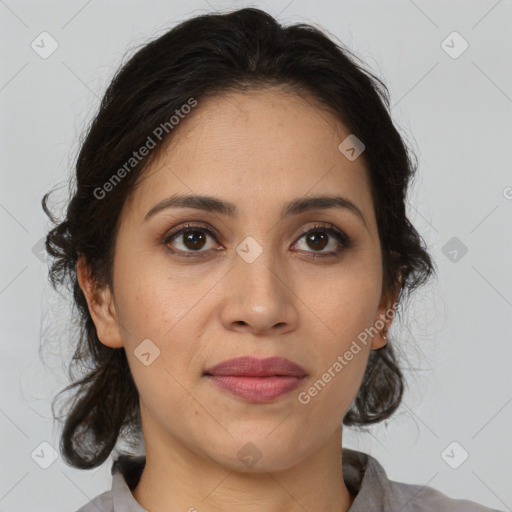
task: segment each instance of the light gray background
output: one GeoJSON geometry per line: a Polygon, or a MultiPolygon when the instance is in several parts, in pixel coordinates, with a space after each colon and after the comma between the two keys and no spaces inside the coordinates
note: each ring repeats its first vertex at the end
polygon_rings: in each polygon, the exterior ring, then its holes
{"type": "MultiPolygon", "coordinates": [[[[355,50],[390,87],[395,121],[417,151],[421,168],[410,195],[409,216],[427,242],[438,267],[438,278],[416,296],[401,323],[391,333],[400,337],[409,387],[402,407],[392,420],[361,432],[344,429],[345,446],[367,451],[377,457],[393,480],[432,486],[451,496],[464,497],[501,510],[512,510],[512,384],[511,380],[512,246],[510,223],[512,208],[512,72],[511,1],[409,1],[279,0],[274,2],[186,1],[0,1],[2,52],[0,79],[1,129],[0,221],[3,247],[0,271],[0,313],[2,321],[0,426],[2,435],[1,452],[0,511],[71,512],[110,486],[110,462],[91,472],[72,469],[59,458],[45,470],[34,461],[51,463],[49,444],[57,449],[59,430],[51,418],[50,400],[67,382],[63,371],[70,354],[66,308],[46,283],[47,268],[36,250],[49,224],[39,204],[43,193],[61,183],[63,205],[66,198],[67,180],[81,134],[96,109],[105,88],[126,51],[195,14],[250,5],[262,7],[286,23],[302,21],[315,23],[355,50]],[[440,44],[455,30],[470,44],[459,58],[450,57],[440,44]],[[44,60],[30,46],[44,30],[58,42],[58,49],[44,60]],[[42,335],[47,341],[43,365],[38,350],[42,335]],[[461,460],[465,449],[470,456],[457,470],[447,465],[461,460]],[[454,440],[458,443],[445,457],[441,455],[454,440]]],[[[456,52],[462,43],[451,36],[446,43],[456,52]]]]}

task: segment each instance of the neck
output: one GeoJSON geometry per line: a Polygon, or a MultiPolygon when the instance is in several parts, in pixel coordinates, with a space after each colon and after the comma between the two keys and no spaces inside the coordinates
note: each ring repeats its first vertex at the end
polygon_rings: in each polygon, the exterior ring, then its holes
{"type": "Polygon", "coordinates": [[[210,457],[193,452],[175,439],[170,444],[167,436],[165,445],[158,443],[146,443],[146,464],[138,485],[132,492],[135,499],[147,510],[172,512],[183,511],[219,512],[229,510],[233,512],[273,511],[302,512],[306,510],[321,510],[327,512],[347,512],[354,499],[343,481],[341,449],[342,431],[340,427],[323,446],[294,466],[280,471],[247,472],[232,470],[220,465],[210,457]]]}

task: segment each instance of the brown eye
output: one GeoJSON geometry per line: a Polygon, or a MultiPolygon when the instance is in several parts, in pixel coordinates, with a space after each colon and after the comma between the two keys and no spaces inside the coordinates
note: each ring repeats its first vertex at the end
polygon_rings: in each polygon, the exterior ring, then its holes
{"type": "Polygon", "coordinates": [[[206,241],[206,237],[204,233],[195,229],[194,231],[189,231],[182,233],[183,237],[183,243],[188,249],[195,250],[201,249],[204,245],[206,241]]]}
{"type": "Polygon", "coordinates": [[[328,242],[328,235],[322,232],[318,231],[314,231],[307,234],[306,239],[308,244],[311,248],[316,250],[320,250],[324,249],[328,242]]]}
{"type": "Polygon", "coordinates": [[[302,234],[292,248],[308,253],[311,256],[335,256],[343,250],[351,246],[351,242],[347,235],[333,225],[330,224],[326,226],[317,225],[302,234]]]}
{"type": "Polygon", "coordinates": [[[216,238],[214,234],[209,229],[198,226],[193,226],[189,225],[176,230],[167,236],[164,243],[169,246],[172,252],[181,253],[188,253],[188,255],[195,253],[200,253],[197,255],[203,255],[216,246],[215,242],[216,238]],[[208,239],[211,239],[210,246],[208,246],[208,239]]]}

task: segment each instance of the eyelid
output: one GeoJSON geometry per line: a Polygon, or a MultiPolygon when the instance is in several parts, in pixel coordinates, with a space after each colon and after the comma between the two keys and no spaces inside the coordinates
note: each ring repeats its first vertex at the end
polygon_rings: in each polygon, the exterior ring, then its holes
{"type": "Polygon", "coordinates": [[[348,247],[350,243],[350,238],[341,230],[331,223],[327,222],[317,222],[314,226],[310,226],[307,228],[298,236],[293,244],[297,243],[303,236],[311,232],[318,231],[322,230],[328,233],[333,233],[341,242],[345,247],[348,247]]]}
{"type": "Polygon", "coordinates": [[[211,235],[217,239],[221,236],[220,235],[215,228],[208,224],[200,221],[186,221],[185,224],[181,224],[177,227],[172,229],[168,232],[165,233],[164,238],[167,243],[172,237],[177,235],[184,231],[197,229],[199,230],[203,230],[211,235]]]}

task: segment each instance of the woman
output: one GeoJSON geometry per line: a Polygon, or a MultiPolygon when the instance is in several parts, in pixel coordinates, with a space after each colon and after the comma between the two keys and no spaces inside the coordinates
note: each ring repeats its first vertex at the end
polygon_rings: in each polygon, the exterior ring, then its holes
{"type": "Polygon", "coordinates": [[[421,238],[405,216],[405,196],[414,168],[405,145],[389,118],[387,88],[320,32],[306,24],[282,28],[271,16],[257,9],[243,9],[229,14],[200,16],[185,22],[139,50],[118,72],[109,87],[79,153],[76,170],[76,189],[64,220],[48,234],[46,248],[54,260],[50,276],[54,285],[70,278],[83,327],[74,360],[89,363],[84,376],[66,389],[76,390],[66,415],[61,441],[62,456],[73,467],[88,469],[102,465],[120,440],[144,443],[144,456],[117,452],[111,489],[83,506],[80,511],[274,510],[369,511],[421,510],[482,511],[489,509],[465,500],[454,500],[431,488],[391,482],[381,465],[367,454],[342,448],[342,425],[369,425],[390,417],[402,401],[403,381],[388,335],[398,306],[433,274],[434,267],[421,238]]]}

